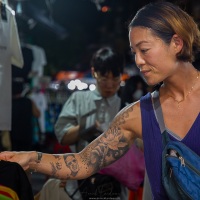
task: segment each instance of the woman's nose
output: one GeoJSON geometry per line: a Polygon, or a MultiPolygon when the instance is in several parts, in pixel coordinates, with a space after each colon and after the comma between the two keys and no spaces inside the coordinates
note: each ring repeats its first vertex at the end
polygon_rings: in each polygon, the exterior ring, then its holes
{"type": "Polygon", "coordinates": [[[140,54],[135,54],[135,62],[138,68],[140,69],[142,65],[146,64],[145,63],[145,60],[143,58],[140,54]]]}

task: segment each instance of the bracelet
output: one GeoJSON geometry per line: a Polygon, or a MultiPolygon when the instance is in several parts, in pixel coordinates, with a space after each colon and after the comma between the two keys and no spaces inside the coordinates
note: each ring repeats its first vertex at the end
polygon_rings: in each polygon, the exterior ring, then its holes
{"type": "MultiPolygon", "coordinates": [[[[42,153],[40,152],[36,152],[37,154],[37,159],[34,161],[38,164],[39,164],[41,160],[42,156],[42,153]]],[[[36,168],[32,170],[31,171],[30,173],[32,174],[37,172],[37,168],[36,168]]]]}

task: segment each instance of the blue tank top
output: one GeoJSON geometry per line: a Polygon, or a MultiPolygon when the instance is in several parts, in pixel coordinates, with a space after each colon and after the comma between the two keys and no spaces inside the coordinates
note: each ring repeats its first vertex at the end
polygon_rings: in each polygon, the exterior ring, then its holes
{"type": "MultiPolygon", "coordinates": [[[[153,197],[154,200],[168,200],[168,199],[163,186],[162,185],[162,175],[161,171],[162,161],[162,137],[160,129],[154,111],[151,99],[151,95],[152,94],[148,93],[140,99],[140,103],[142,120],[142,131],[144,147],[144,152],[146,168],[149,179],[151,186],[153,197]]],[[[200,113],[185,137],[181,141],[199,155],[200,155],[200,113]]],[[[177,139],[171,135],[168,136],[173,140],[176,141],[177,139]]]]}

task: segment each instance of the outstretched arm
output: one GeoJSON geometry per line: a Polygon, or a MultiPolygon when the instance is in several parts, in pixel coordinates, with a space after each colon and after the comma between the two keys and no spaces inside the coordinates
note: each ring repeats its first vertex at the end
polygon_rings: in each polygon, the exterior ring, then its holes
{"type": "MultiPolygon", "coordinates": [[[[55,154],[55,155],[38,152],[4,152],[0,154],[0,159],[5,159],[10,161],[17,162],[22,165],[26,169],[36,170],[39,172],[61,179],[82,179],[88,177],[102,168],[110,164],[119,158],[123,155],[128,151],[129,147],[133,142],[135,136],[134,132],[131,127],[133,126],[133,118],[131,117],[133,108],[133,106],[130,106],[122,111],[117,115],[107,131],[100,136],[87,146],[84,150],[79,153],[61,154],[55,154]]],[[[135,121],[134,124],[138,124],[135,121]]]]}

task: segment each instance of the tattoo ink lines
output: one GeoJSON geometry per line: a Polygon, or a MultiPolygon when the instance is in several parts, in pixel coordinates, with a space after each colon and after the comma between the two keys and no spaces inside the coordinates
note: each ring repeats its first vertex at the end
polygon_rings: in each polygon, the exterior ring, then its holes
{"type": "Polygon", "coordinates": [[[61,156],[57,155],[53,155],[56,160],[55,162],[50,162],[51,167],[52,171],[52,176],[58,178],[60,177],[57,175],[57,173],[58,171],[62,169],[62,165],[60,161],[61,160],[61,156]]]}
{"type": "Polygon", "coordinates": [[[84,164],[85,162],[86,164],[86,169],[87,171],[89,167],[91,168],[92,167],[93,168],[93,172],[95,172],[108,165],[119,158],[128,151],[129,147],[129,145],[125,138],[124,138],[120,128],[118,127],[121,125],[125,123],[127,118],[129,117],[129,113],[134,109],[130,107],[122,114],[118,115],[110,128],[97,140],[91,145],[84,150],[81,157],[84,164]]]}
{"type": "Polygon", "coordinates": [[[72,154],[67,154],[63,156],[66,166],[68,167],[70,171],[70,175],[74,177],[75,177],[79,170],[80,170],[79,167],[78,162],[74,155],[72,154]]]}

